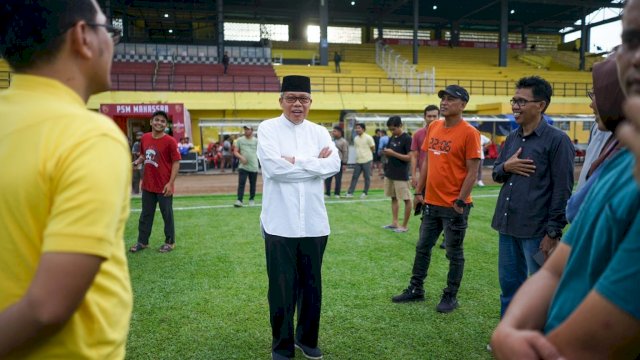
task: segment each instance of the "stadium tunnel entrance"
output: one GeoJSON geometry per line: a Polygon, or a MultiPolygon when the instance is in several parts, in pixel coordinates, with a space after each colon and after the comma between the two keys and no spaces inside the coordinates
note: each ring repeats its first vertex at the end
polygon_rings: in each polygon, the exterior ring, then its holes
{"type": "Polygon", "coordinates": [[[180,103],[161,103],[156,104],[142,103],[127,103],[123,104],[101,104],[99,108],[101,113],[113,119],[118,126],[128,138],[134,139],[136,131],[151,132],[149,121],[153,113],[160,110],[166,112],[169,117],[168,133],[172,136],[179,142],[182,137],[192,137],[191,121],[189,111],[180,103]]]}

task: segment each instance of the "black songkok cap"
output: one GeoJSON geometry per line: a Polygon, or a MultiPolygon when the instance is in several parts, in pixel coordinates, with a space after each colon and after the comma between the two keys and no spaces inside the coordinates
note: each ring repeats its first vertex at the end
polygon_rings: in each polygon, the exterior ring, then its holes
{"type": "Polygon", "coordinates": [[[287,92],[302,92],[311,93],[310,78],[306,76],[294,75],[284,76],[282,83],[281,91],[282,93],[287,92]]]}

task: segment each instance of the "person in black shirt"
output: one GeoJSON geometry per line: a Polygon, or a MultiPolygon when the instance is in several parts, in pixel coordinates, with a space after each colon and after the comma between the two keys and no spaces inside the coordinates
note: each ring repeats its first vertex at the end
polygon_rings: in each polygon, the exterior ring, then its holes
{"type": "Polygon", "coordinates": [[[391,197],[392,219],[392,223],[383,227],[401,233],[407,231],[407,226],[411,212],[411,186],[409,180],[409,168],[411,160],[411,144],[412,140],[411,136],[404,132],[402,122],[400,116],[391,116],[386,123],[391,135],[388,143],[382,151],[388,160],[384,168],[385,181],[384,186],[385,195],[391,197]],[[405,205],[404,216],[402,225],[398,227],[399,198],[403,200],[405,205]]]}
{"type": "Polygon", "coordinates": [[[491,226],[499,233],[499,280],[501,288],[501,316],[504,314],[510,302],[518,289],[530,275],[536,272],[558,243],[567,222],[565,214],[566,205],[572,190],[574,179],[573,175],[575,151],[570,138],[562,131],[548,124],[543,115],[549,105],[552,94],[551,85],[545,80],[537,76],[521,78],[516,85],[516,92],[511,100],[512,110],[516,121],[520,126],[506,137],[503,149],[494,164],[493,180],[502,184],[491,226]]]}

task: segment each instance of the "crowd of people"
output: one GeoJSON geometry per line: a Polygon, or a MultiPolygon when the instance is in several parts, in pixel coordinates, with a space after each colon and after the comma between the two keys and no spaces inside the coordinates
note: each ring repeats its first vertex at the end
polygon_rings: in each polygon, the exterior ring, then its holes
{"type": "MultiPolygon", "coordinates": [[[[109,89],[111,57],[120,36],[95,1],[7,1],[0,6],[0,52],[15,71],[10,88],[0,94],[0,118],[13,118],[5,124],[1,149],[28,147],[34,156],[18,160],[10,151],[0,151],[0,158],[15,174],[0,178],[0,237],[5,245],[0,257],[0,358],[20,359],[73,358],[124,359],[133,301],[131,283],[123,246],[124,226],[129,215],[133,168],[141,171],[142,208],[137,241],[129,250],[134,253],[148,248],[157,203],[164,221],[164,242],[158,250],[166,254],[176,249],[172,202],[181,153],[179,143],[166,133],[168,114],[157,110],[149,121],[151,131],[136,137],[135,155],[112,120],[85,108],[90,95],[109,89]]],[[[493,179],[501,185],[492,224],[499,240],[500,320],[491,338],[490,350],[497,359],[634,359],[640,355],[640,181],[640,0],[627,0],[623,17],[622,44],[613,56],[594,67],[591,105],[604,139],[587,150],[594,151],[579,190],[572,194],[574,148],[568,136],[546,123],[543,116],[552,99],[553,90],[545,79],[533,75],[518,80],[510,102],[518,127],[510,133],[493,167],[493,179]],[[572,226],[562,234],[570,217],[572,226]]],[[[221,144],[222,165],[236,158],[239,163],[238,205],[242,206],[246,179],[250,180],[249,203],[254,199],[258,161],[262,167],[263,185],[260,221],[265,248],[273,360],[293,359],[297,348],[307,359],[323,359],[319,344],[322,301],[322,262],[331,230],[324,201],[332,186],[327,180],[341,173],[346,162],[341,127],[332,133],[307,119],[313,101],[309,76],[284,76],[278,101],[283,114],[258,125],[259,141],[248,125],[234,148],[228,135],[221,144]]],[[[439,107],[425,109],[425,129],[412,137],[404,132],[401,117],[391,116],[386,123],[390,136],[377,146],[363,124],[355,124],[356,168],[346,197],[352,197],[361,172],[366,178],[361,198],[367,199],[374,153],[381,150],[386,194],[391,200],[392,222],[384,228],[406,233],[411,208],[422,216],[408,288],[389,300],[397,304],[425,300],[424,287],[433,248],[442,232],[449,266],[446,285],[435,310],[444,314],[456,310],[464,271],[464,244],[483,147],[480,132],[461,116],[471,97],[466,88],[451,84],[438,92],[439,107]],[[404,202],[404,217],[399,222],[400,199],[404,202]]]]}

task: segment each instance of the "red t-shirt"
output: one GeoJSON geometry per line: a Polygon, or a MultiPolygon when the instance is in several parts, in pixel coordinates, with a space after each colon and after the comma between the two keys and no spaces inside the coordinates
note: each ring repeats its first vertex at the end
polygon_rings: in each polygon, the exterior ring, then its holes
{"type": "Polygon", "coordinates": [[[164,187],[170,180],[172,164],[176,161],[182,160],[178,148],[177,141],[172,137],[166,134],[160,138],[154,139],[151,133],[145,133],[141,139],[141,147],[140,153],[145,156],[144,165],[144,171],[142,184],[142,188],[148,192],[159,193],[163,193],[164,187]]]}
{"type": "MultiPolygon", "coordinates": [[[[426,183],[426,192],[425,199],[426,203],[438,206],[451,207],[458,196],[467,173],[466,160],[473,159],[480,159],[481,149],[479,131],[463,120],[451,128],[444,128],[445,120],[436,120],[431,123],[428,130],[428,134],[422,146],[422,151],[428,151],[428,171],[426,183]]],[[[470,195],[465,201],[469,204],[472,200],[470,195]]]]}
{"type": "MultiPolygon", "coordinates": [[[[426,152],[421,149],[422,144],[424,143],[424,139],[426,135],[426,128],[422,127],[415,132],[413,136],[411,147],[411,151],[417,151],[418,155],[416,165],[416,170],[419,175],[421,166],[426,156],[426,152]]],[[[415,176],[415,174],[411,174],[411,176],[415,176]]]]}

